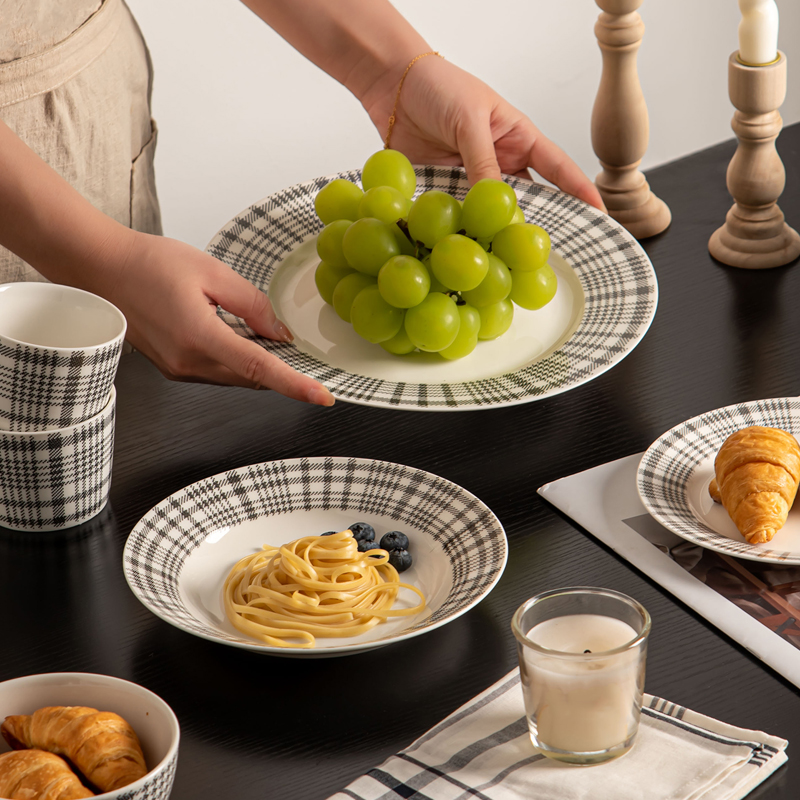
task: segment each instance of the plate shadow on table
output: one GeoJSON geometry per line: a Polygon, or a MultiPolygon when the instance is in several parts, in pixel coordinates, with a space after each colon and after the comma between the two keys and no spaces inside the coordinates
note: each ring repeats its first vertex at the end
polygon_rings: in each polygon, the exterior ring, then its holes
{"type": "Polygon", "coordinates": [[[504,672],[505,637],[490,609],[479,605],[458,619],[414,639],[335,658],[280,658],[211,642],[187,634],[164,623],[155,625],[139,638],[131,658],[132,679],[159,694],[172,705],[187,736],[205,739],[224,730],[224,745],[240,752],[262,755],[266,752],[291,754],[299,748],[325,754],[405,747],[444,716],[440,711],[444,699],[451,698],[451,712],[486,687],[465,686],[463,669],[466,661],[498,662],[498,678],[504,672]],[[369,726],[363,724],[363,706],[375,708],[369,726]],[[264,716],[281,718],[279,727],[265,727],[264,716]],[[415,705],[408,704],[406,687],[414,685],[415,705]],[[354,732],[352,737],[332,737],[331,730],[354,732]],[[231,696],[242,698],[240,703],[231,703],[231,696]]]}

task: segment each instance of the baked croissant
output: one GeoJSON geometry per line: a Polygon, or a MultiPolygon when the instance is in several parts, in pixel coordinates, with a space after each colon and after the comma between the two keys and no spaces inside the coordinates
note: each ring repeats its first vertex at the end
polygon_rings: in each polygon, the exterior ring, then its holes
{"type": "Polygon", "coordinates": [[[0,797],[10,800],[75,800],[94,796],[93,792],[85,787],[63,759],[54,754],[36,749],[5,752],[0,757],[0,797]]]}
{"type": "Polygon", "coordinates": [[[759,426],[752,426],[737,431],[726,439],[715,458],[715,478],[709,486],[709,493],[716,502],[721,502],[738,529],[749,543],[769,542],[786,521],[800,483],[800,446],[794,436],[782,430],[759,426]]]}
{"type": "Polygon", "coordinates": [[[100,712],[92,707],[44,707],[29,715],[8,716],[0,727],[0,732],[13,749],[38,748],[67,757],[90,783],[103,792],[121,788],[143,777],[147,771],[141,747],[134,731],[123,718],[112,712],[100,712]]]}

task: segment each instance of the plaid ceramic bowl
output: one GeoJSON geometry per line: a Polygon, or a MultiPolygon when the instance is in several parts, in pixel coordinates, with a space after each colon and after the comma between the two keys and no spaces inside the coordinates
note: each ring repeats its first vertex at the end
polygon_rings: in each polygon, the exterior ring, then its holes
{"type": "Polygon", "coordinates": [[[116,390],[112,387],[100,412],[87,420],[61,429],[28,432],[0,430],[0,526],[19,531],[54,531],[76,526],[96,516],[106,506],[110,486],[114,441],[116,390]]]}
{"type": "MultiPolygon", "coordinates": [[[[166,800],[171,793],[178,756],[180,733],[179,723],[173,711],[160,697],[140,685],[112,676],[88,673],[48,673],[21,677],[0,683],[0,721],[11,715],[29,715],[41,708],[52,706],[83,706],[116,713],[125,719],[136,733],[141,745],[148,771],[144,777],[122,788],[96,795],[104,800],[166,800]]],[[[0,756],[10,749],[5,740],[0,738],[0,756]]]]}
{"type": "Polygon", "coordinates": [[[127,325],[124,315],[112,304],[98,296],[72,287],[46,283],[22,282],[0,285],[0,429],[14,431],[36,431],[62,429],[96,416],[105,406],[116,374],[127,325]]]}

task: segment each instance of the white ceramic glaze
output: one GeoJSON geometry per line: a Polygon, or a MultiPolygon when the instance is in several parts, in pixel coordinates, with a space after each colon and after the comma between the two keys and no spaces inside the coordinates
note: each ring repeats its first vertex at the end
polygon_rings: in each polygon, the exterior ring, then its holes
{"type": "Polygon", "coordinates": [[[0,285],[0,339],[29,346],[65,350],[81,349],[87,351],[123,340],[126,329],[126,320],[121,311],[108,301],[94,294],[72,287],[57,284],[36,282],[20,282],[0,285]]]}

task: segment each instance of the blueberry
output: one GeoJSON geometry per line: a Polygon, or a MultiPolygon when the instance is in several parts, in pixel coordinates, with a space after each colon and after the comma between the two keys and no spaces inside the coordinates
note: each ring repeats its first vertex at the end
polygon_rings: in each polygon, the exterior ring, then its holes
{"type": "Polygon", "coordinates": [[[357,541],[374,541],[375,537],[375,530],[371,524],[364,522],[356,522],[349,526],[349,529],[357,541]]]}
{"type": "Polygon", "coordinates": [[[394,567],[398,572],[402,572],[409,568],[412,564],[412,558],[410,553],[405,549],[394,549],[390,551],[388,560],[390,565],[394,567]]]}
{"type": "Polygon", "coordinates": [[[380,547],[388,551],[395,550],[407,550],[409,547],[409,539],[404,533],[395,530],[387,533],[380,539],[380,547]]]}
{"type": "Polygon", "coordinates": [[[357,548],[359,552],[365,552],[376,549],[380,549],[377,543],[373,541],[366,541],[362,540],[358,542],[357,548]]]}
{"type": "Polygon", "coordinates": [[[324,533],[320,534],[320,536],[327,536],[332,535],[336,533],[337,532],[332,530],[324,533]]]}

